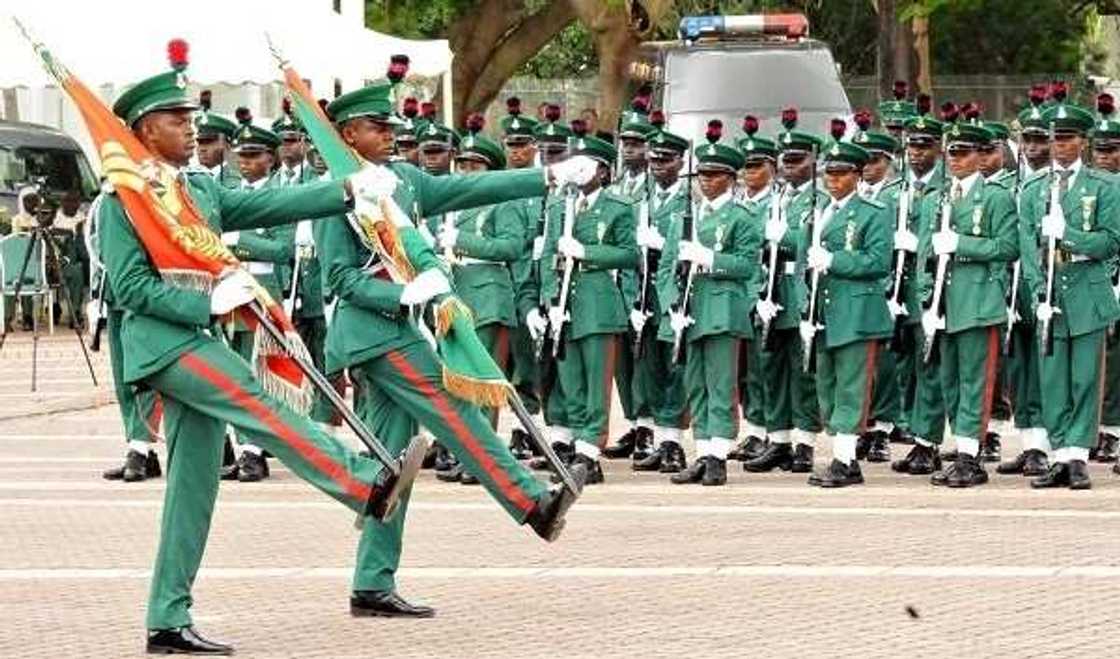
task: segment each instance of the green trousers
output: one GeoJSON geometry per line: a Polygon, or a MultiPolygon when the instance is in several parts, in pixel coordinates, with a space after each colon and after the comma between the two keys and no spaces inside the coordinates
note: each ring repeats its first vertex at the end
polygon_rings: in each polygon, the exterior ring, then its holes
{"type": "Polygon", "coordinates": [[[612,374],[617,373],[616,366],[617,356],[620,351],[620,335],[610,334],[593,334],[576,340],[566,339],[564,358],[557,363],[557,370],[562,390],[566,412],[564,422],[556,424],[571,428],[574,439],[600,448],[605,445],[609,428],[609,419],[611,406],[612,374]]]}
{"type": "Polygon", "coordinates": [[[114,388],[125,431],[125,441],[137,441],[154,442],[158,436],[163,414],[162,400],[156,392],[146,386],[138,387],[124,381],[123,354],[123,347],[121,339],[121,324],[123,317],[123,311],[109,308],[106,320],[106,332],[108,337],[110,364],[114,388]]]}
{"type": "Polygon", "coordinates": [[[1045,393],[1042,397],[1042,413],[1052,448],[1092,448],[1097,445],[1100,422],[1101,385],[1104,372],[1106,330],[1102,329],[1072,338],[1056,331],[1053,354],[1041,357],[1041,381],[1045,383],[1045,393]]]}
{"type": "Polygon", "coordinates": [[[702,337],[688,343],[685,370],[685,379],[694,440],[705,440],[716,438],[732,440],[738,436],[739,412],[739,395],[738,390],[740,354],[744,341],[738,337],[722,334],[702,337]]]}
{"type": "Polygon", "coordinates": [[[946,410],[942,387],[940,363],[941,359],[940,351],[934,350],[928,362],[923,361],[922,347],[924,340],[924,333],[920,323],[906,326],[911,342],[914,347],[912,361],[914,368],[912,372],[915,391],[912,411],[909,417],[909,430],[917,438],[939,446],[943,442],[946,425],[946,410]]]}
{"type": "MultiPolygon", "coordinates": [[[[293,323],[307,349],[315,366],[321,373],[325,373],[325,345],[327,326],[325,317],[321,315],[308,317],[303,317],[297,314],[293,319],[293,323]]],[[[325,395],[315,390],[311,414],[312,420],[334,426],[340,426],[342,422],[341,415],[331,405],[325,395]]],[[[345,397],[345,378],[342,372],[326,375],[328,379],[340,396],[345,397]]]]}
{"type": "Polygon", "coordinates": [[[997,364],[1000,351],[1000,331],[1003,325],[997,325],[970,329],[942,335],[938,340],[941,361],[940,369],[945,406],[948,422],[955,436],[980,440],[985,437],[990,419],[992,402],[997,384],[997,364]]]}
{"type": "Polygon", "coordinates": [[[541,411],[542,405],[539,390],[539,372],[534,352],[534,343],[527,327],[522,324],[512,330],[511,349],[511,380],[527,410],[531,414],[537,414],[541,411]]]}
{"type": "MultiPolygon", "coordinates": [[[[419,341],[350,368],[355,387],[355,410],[374,434],[394,453],[401,451],[420,425],[430,431],[438,442],[454,454],[469,473],[473,474],[516,522],[523,523],[548,488],[512,457],[504,441],[495,434],[483,412],[477,407],[450,395],[442,385],[442,366],[426,342],[419,341]]],[[[367,519],[359,542],[353,581],[353,590],[388,590],[395,587],[394,577],[400,562],[404,521],[409,500],[405,496],[397,513],[387,524],[367,519]]]]}
{"type": "Polygon", "coordinates": [[[620,405],[625,419],[632,421],[650,416],[650,411],[646,409],[640,409],[634,393],[636,374],[635,362],[631,349],[634,339],[632,327],[619,336],[615,357],[614,376],[615,385],[618,392],[620,405]]]}
{"type": "Polygon", "coordinates": [[[148,603],[147,628],[164,629],[190,625],[191,588],[202,559],[218,489],[225,425],[230,424],[247,440],[269,452],[299,476],[357,513],[364,510],[382,466],[373,459],[364,458],[315,426],[306,416],[295,413],[265,393],[244,361],[216,339],[180,356],[174,363],[145,379],[145,383],[161,395],[166,409],[167,477],[159,544],[148,603]]]}
{"type": "Polygon", "coordinates": [[[1105,366],[1101,422],[1103,426],[1114,428],[1120,427],[1120,337],[1113,337],[1106,342],[1105,366]]]}
{"type": "Polygon", "coordinates": [[[758,340],[747,342],[742,351],[739,368],[739,380],[740,402],[743,412],[743,417],[751,426],[761,429],[766,429],[766,410],[765,385],[766,373],[764,369],[763,352],[758,340]]]}
{"type": "Polygon", "coordinates": [[[1010,339],[1012,344],[1010,355],[1004,360],[1007,364],[1006,373],[1012,395],[1012,403],[1014,424],[1017,429],[1043,428],[1040,370],[1040,347],[1035,324],[1020,322],[1013,327],[1010,339]]]}
{"type": "Polygon", "coordinates": [[[819,404],[826,430],[830,434],[860,434],[865,428],[871,402],[879,345],[879,341],[859,341],[833,348],[824,347],[824,337],[819,337],[816,353],[817,389],[819,404]]]}
{"type": "Polygon", "coordinates": [[[641,396],[651,410],[654,422],[658,427],[683,429],[687,427],[687,399],[684,380],[685,369],[683,364],[674,364],[672,358],[673,342],[656,340],[653,331],[646,334],[650,340],[638,364],[641,373],[639,377],[641,396]]]}
{"type": "Polygon", "coordinates": [[[817,433],[821,428],[821,416],[816,390],[816,376],[811,372],[806,372],[803,366],[803,348],[798,329],[771,329],[774,349],[769,352],[763,351],[761,369],[764,374],[764,398],[766,402],[766,430],[771,435],[776,433],[788,435],[789,431],[795,429],[809,433],[817,433]]]}
{"type": "MultiPolygon", "coordinates": [[[[511,347],[510,342],[512,329],[496,323],[491,323],[481,327],[476,327],[476,333],[480,340],[496,363],[508,377],[510,370],[510,361],[511,347]]],[[[490,409],[489,414],[492,428],[497,429],[499,416],[499,409],[490,409]]]]}
{"type": "Polygon", "coordinates": [[[898,363],[897,354],[889,349],[889,340],[881,340],[877,349],[877,367],[874,379],[869,421],[893,424],[897,424],[900,417],[901,397],[898,374],[898,363]]]}

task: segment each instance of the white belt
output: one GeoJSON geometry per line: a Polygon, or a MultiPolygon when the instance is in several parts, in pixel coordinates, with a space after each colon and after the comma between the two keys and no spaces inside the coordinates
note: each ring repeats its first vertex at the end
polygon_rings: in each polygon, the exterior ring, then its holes
{"type": "Polygon", "coordinates": [[[1081,254],[1070,254],[1065,260],[1066,263],[1074,263],[1087,262],[1092,260],[1089,256],[1081,254]]]}
{"type": "Polygon", "coordinates": [[[783,271],[785,275],[792,275],[796,273],[796,261],[786,261],[783,267],[783,271]]]}
{"type": "Polygon", "coordinates": [[[458,258],[458,265],[505,265],[505,263],[500,261],[495,261],[462,256],[458,258]]]}
{"type": "Polygon", "coordinates": [[[249,274],[256,275],[268,275],[274,273],[274,264],[270,262],[250,261],[246,263],[249,274]]]}

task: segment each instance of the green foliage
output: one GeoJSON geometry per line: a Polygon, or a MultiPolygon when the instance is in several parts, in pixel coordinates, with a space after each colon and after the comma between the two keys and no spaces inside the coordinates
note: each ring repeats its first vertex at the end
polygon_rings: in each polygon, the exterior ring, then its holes
{"type": "Polygon", "coordinates": [[[416,39],[444,38],[448,27],[458,17],[476,4],[475,0],[365,0],[366,24],[371,29],[398,37],[416,39]]]}
{"type": "Polygon", "coordinates": [[[568,26],[520,69],[517,75],[534,77],[542,79],[589,77],[596,74],[598,67],[598,59],[591,34],[582,24],[577,21],[568,26]]]}

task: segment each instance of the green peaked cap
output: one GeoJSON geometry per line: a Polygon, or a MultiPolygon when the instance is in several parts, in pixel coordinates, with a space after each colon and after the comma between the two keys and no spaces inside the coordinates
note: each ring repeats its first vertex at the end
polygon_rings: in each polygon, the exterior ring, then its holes
{"type": "Polygon", "coordinates": [[[215,135],[224,135],[227,139],[232,140],[237,130],[237,124],[233,121],[216,113],[207,111],[198,112],[194,120],[196,131],[200,137],[215,135]]]}
{"type": "Polygon", "coordinates": [[[1053,104],[1042,111],[1042,122],[1048,129],[1051,124],[1057,131],[1072,131],[1084,134],[1091,130],[1094,124],[1093,115],[1087,110],[1077,105],[1062,102],[1053,104]]]}
{"type": "Polygon", "coordinates": [[[492,170],[504,169],[506,165],[506,159],[502,147],[492,140],[481,133],[468,133],[461,141],[457,159],[469,159],[473,156],[484,160],[492,170]]]}
{"type": "Polygon", "coordinates": [[[392,84],[387,81],[381,81],[342,95],[330,102],[327,108],[328,115],[333,117],[334,121],[341,124],[351,119],[362,117],[369,117],[381,122],[397,125],[402,121],[395,115],[392,97],[392,84]]]}
{"type": "Polygon", "coordinates": [[[824,164],[831,162],[844,162],[855,166],[861,168],[870,160],[870,152],[858,145],[848,141],[834,142],[822,154],[824,164]]]}
{"type": "Polygon", "coordinates": [[[584,155],[592,158],[609,166],[613,166],[617,153],[615,148],[610,142],[590,135],[573,136],[570,145],[573,155],[584,155]]]}

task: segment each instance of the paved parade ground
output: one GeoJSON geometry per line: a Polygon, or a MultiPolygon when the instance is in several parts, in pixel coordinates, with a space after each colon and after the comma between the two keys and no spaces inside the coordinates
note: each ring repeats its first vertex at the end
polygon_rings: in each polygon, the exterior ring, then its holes
{"type": "MultiPolygon", "coordinates": [[[[864,465],[868,485],[834,492],[806,486],[803,475],[747,475],[734,465],[728,487],[671,486],[664,476],[630,473],[626,461],[607,462],[606,485],[589,487],[558,543],[546,546],[525,528],[515,527],[479,487],[442,484],[424,471],[414,492],[400,583],[402,595],[437,607],[436,619],[404,621],[350,618],[348,610],[349,579],[357,537],[350,514],[278,466],[264,484],[223,483],[203,570],[195,589],[195,619],[200,631],[249,657],[534,656],[1065,657],[1112,656],[1120,589],[1120,478],[1094,465],[1092,492],[1032,492],[1020,478],[995,476],[988,486],[958,491],[935,490],[922,478],[897,477],[884,465],[864,465]]],[[[123,437],[115,405],[21,417],[50,404],[28,393],[27,343],[16,340],[3,348],[0,427],[0,657],[125,657],[142,655],[148,570],[154,557],[164,479],[129,485],[102,481],[99,471],[121,460],[123,437]]],[[[88,385],[73,339],[55,338],[39,367],[43,389],[91,406],[105,397],[88,385]]],[[[1006,435],[1005,456],[1017,450],[1017,441],[1006,435]]]]}

